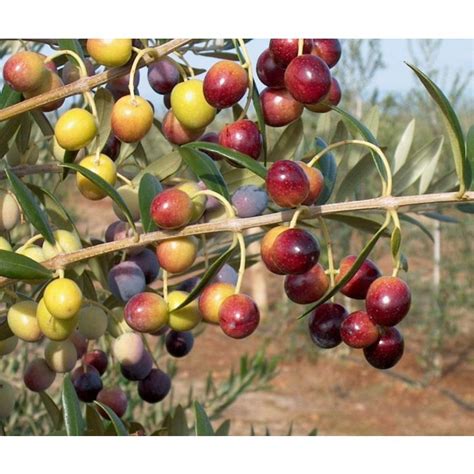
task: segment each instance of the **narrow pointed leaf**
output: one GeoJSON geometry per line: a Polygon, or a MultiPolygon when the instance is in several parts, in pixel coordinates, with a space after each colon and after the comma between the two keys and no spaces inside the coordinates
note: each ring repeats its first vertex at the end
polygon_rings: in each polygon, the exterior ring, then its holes
{"type": "Polygon", "coordinates": [[[219,154],[225,158],[250,170],[263,179],[265,179],[267,172],[266,168],[261,164],[247,155],[220,145],[208,142],[201,142],[197,141],[184,145],[182,148],[194,149],[206,151],[211,151],[219,154]]]}
{"type": "Polygon", "coordinates": [[[81,411],[79,401],[69,373],[64,378],[62,396],[62,401],[64,416],[64,420],[67,436],[82,436],[84,432],[85,424],[81,411]]]}
{"type": "Polygon", "coordinates": [[[168,432],[169,436],[189,436],[189,428],[187,424],[186,414],[182,406],[178,405],[175,409],[174,415],[170,420],[170,424],[168,432]]]}
{"type": "Polygon", "coordinates": [[[7,318],[8,317],[4,316],[0,318],[0,341],[2,341],[11,337],[14,335],[10,328],[8,324],[7,318]]]}
{"type": "MultiPolygon", "coordinates": [[[[318,205],[323,205],[329,200],[333,192],[337,177],[337,164],[333,153],[329,152],[320,158],[316,164],[316,168],[320,170],[324,177],[324,187],[322,192],[315,203],[318,205]]],[[[318,153],[328,146],[321,138],[315,138],[315,149],[317,154],[318,153]]]]}
{"type": "MultiPolygon", "coordinates": [[[[219,169],[217,167],[214,161],[206,154],[199,151],[198,147],[185,146],[184,146],[179,149],[182,159],[186,163],[196,176],[206,184],[207,188],[218,193],[228,200],[230,199],[226,184],[219,169]]],[[[202,142],[194,142],[198,144],[202,142]]]]}
{"type": "Polygon", "coordinates": [[[46,268],[39,263],[23,255],[18,254],[12,251],[0,250],[0,276],[21,280],[42,280],[52,278],[52,271],[46,268]]]}
{"type": "Polygon", "coordinates": [[[195,432],[197,436],[214,436],[214,431],[207,415],[205,411],[199,402],[195,401],[194,404],[194,412],[196,421],[195,424],[195,432]]]}
{"type": "MultiPolygon", "coordinates": [[[[180,154],[177,150],[172,152],[162,155],[154,160],[133,178],[133,183],[138,184],[145,173],[148,173],[154,176],[161,181],[162,181],[171,176],[179,169],[182,163],[182,159],[180,154]]],[[[127,152],[122,156],[127,156],[128,150],[127,152]]],[[[122,144],[122,146],[126,144],[122,144]]]]}
{"type": "Polygon", "coordinates": [[[112,423],[117,436],[128,436],[128,431],[122,421],[110,407],[96,400],[94,403],[98,406],[105,412],[112,423]]]}
{"type": "Polygon", "coordinates": [[[392,256],[397,262],[398,260],[401,242],[401,232],[399,227],[394,227],[391,237],[391,248],[392,256]]]}
{"type": "Polygon", "coordinates": [[[124,214],[132,228],[136,229],[135,223],[127,206],[123,199],[117,191],[107,182],[97,174],[79,165],[72,163],[64,163],[60,166],[71,169],[84,176],[91,181],[103,191],[114,201],[124,214]]]}
{"type": "MultiPolygon", "coordinates": [[[[84,61],[84,53],[82,47],[80,43],[77,39],[73,39],[69,38],[70,39],[58,39],[58,44],[60,48],[61,49],[66,50],[70,50],[78,54],[83,61],[84,61]]],[[[71,56],[68,56],[68,60],[76,62],[71,56]]]]}
{"type": "Polygon", "coordinates": [[[303,123],[300,117],[299,119],[288,125],[279,137],[268,156],[268,161],[272,162],[283,159],[287,160],[294,159],[295,150],[303,138],[303,123]]]}
{"type": "Polygon", "coordinates": [[[414,72],[432,98],[438,106],[442,114],[443,119],[448,135],[453,155],[456,170],[459,180],[463,187],[469,189],[471,182],[471,178],[468,168],[469,165],[466,157],[466,153],[464,137],[460,122],[451,104],[440,88],[423,72],[414,65],[406,63],[414,72]]]}
{"type": "Polygon", "coordinates": [[[418,220],[406,214],[399,214],[400,221],[401,220],[407,222],[419,228],[430,240],[434,242],[434,240],[433,236],[428,228],[422,223],[418,220]]]}
{"type": "Polygon", "coordinates": [[[22,99],[22,94],[19,92],[13,90],[6,82],[3,86],[2,91],[0,95],[0,110],[20,102],[22,99]]]}
{"type": "Polygon", "coordinates": [[[358,188],[366,182],[367,178],[373,170],[373,159],[371,154],[366,154],[349,170],[340,183],[336,196],[337,202],[343,201],[354,196],[354,194],[358,188]]]}
{"type": "Polygon", "coordinates": [[[105,429],[103,419],[99,414],[94,406],[87,404],[86,409],[86,421],[87,431],[89,435],[100,436],[104,435],[105,429]]]}
{"type": "Polygon", "coordinates": [[[48,119],[45,114],[45,113],[38,109],[29,112],[38,126],[42,133],[46,137],[52,137],[54,134],[54,130],[48,119]]]}
{"type": "Polygon", "coordinates": [[[402,134],[395,150],[393,163],[392,166],[392,172],[395,173],[403,166],[407,158],[413,142],[416,122],[415,119],[412,119],[407,126],[402,134]]]}
{"type": "Polygon", "coordinates": [[[215,432],[215,436],[229,436],[230,426],[231,428],[231,423],[229,419],[227,419],[217,428],[215,432]]]}
{"type": "Polygon", "coordinates": [[[63,422],[63,417],[60,409],[52,399],[46,392],[39,392],[39,395],[44,406],[50,418],[52,423],[55,430],[61,430],[63,422]]]}
{"type": "Polygon", "coordinates": [[[114,99],[110,91],[104,87],[100,87],[94,94],[94,101],[95,101],[97,110],[99,127],[97,136],[89,146],[88,150],[95,150],[98,148],[103,149],[109,137],[111,130],[111,120],[112,110],[114,103],[114,99]]]}
{"type": "Polygon", "coordinates": [[[155,196],[162,191],[162,186],[159,180],[151,174],[147,173],[143,175],[140,181],[139,190],[139,206],[142,225],[145,232],[149,232],[156,229],[156,225],[151,218],[150,211],[151,204],[155,196]]]}
{"type": "MultiPolygon", "coordinates": [[[[379,145],[376,139],[370,130],[363,124],[357,119],[347,112],[342,109],[338,107],[333,107],[331,108],[341,115],[346,125],[353,135],[358,136],[356,135],[362,136],[363,139],[379,147],[379,145]]],[[[383,163],[381,159],[375,152],[371,150],[372,155],[378,172],[385,182],[387,179],[387,175],[383,163]]]]}
{"type": "Polygon", "coordinates": [[[187,297],[175,310],[177,310],[184,307],[198,297],[203,289],[208,283],[218,272],[224,263],[229,259],[236,248],[234,244],[229,249],[221,255],[210,265],[208,269],[205,273],[201,278],[195,288],[191,291],[187,297]]]}
{"type": "Polygon", "coordinates": [[[37,199],[24,183],[8,168],[6,170],[6,174],[12,188],[12,190],[16,197],[28,222],[34,226],[43,236],[46,240],[52,244],[55,243],[53,232],[49,224],[45,211],[40,207],[37,199]]]}

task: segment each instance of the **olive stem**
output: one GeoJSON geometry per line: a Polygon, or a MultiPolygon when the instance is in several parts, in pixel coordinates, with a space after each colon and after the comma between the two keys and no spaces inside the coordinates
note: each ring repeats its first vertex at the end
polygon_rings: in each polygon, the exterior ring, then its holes
{"type": "Polygon", "coordinates": [[[289,227],[291,229],[295,227],[299,218],[304,211],[306,210],[306,206],[299,206],[296,210],[290,222],[289,227]]]}
{"type": "Polygon", "coordinates": [[[248,77],[248,92],[246,102],[244,107],[238,119],[238,120],[242,120],[246,116],[252,100],[253,94],[253,84],[254,82],[253,77],[252,64],[250,59],[248,53],[245,43],[242,39],[238,38],[237,41],[240,47],[242,55],[244,59],[242,66],[247,69],[248,77]]]}
{"type": "Polygon", "coordinates": [[[228,218],[232,219],[236,217],[235,211],[234,210],[228,200],[223,197],[223,196],[216,192],[211,190],[203,190],[197,192],[191,196],[191,200],[200,195],[205,195],[214,197],[217,200],[225,207],[226,213],[228,218]]]}
{"type": "Polygon", "coordinates": [[[330,151],[334,149],[338,148],[342,146],[353,144],[365,146],[371,149],[376,152],[383,162],[384,168],[387,174],[387,180],[381,175],[382,185],[382,196],[390,196],[392,192],[392,176],[390,166],[386,157],[382,150],[377,146],[367,141],[359,140],[344,140],[335,143],[328,146],[318,153],[312,158],[308,164],[309,167],[313,167],[317,162],[320,158],[330,151]]]}
{"type": "Polygon", "coordinates": [[[168,302],[168,271],[163,269],[162,273],[163,289],[163,297],[166,303],[168,302]]]}
{"type": "Polygon", "coordinates": [[[240,262],[238,274],[238,278],[235,289],[234,294],[239,294],[242,285],[246,262],[246,250],[245,241],[242,232],[237,232],[235,235],[239,244],[240,250],[240,262]]]}
{"type": "Polygon", "coordinates": [[[117,172],[116,174],[118,179],[119,179],[125,183],[126,184],[132,187],[135,187],[133,182],[129,179],[120,173],[117,172]]]}
{"type": "Polygon", "coordinates": [[[334,259],[332,242],[330,236],[328,227],[326,223],[322,217],[318,217],[320,224],[321,231],[324,239],[327,251],[328,267],[328,272],[330,279],[330,284],[332,289],[335,285],[335,274],[337,273],[334,266],[334,259]]]}
{"type": "Polygon", "coordinates": [[[303,54],[304,43],[304,39],[300,38],[299,40],[298,38],[298,51],[297,55],[300,56],[303,54]]]}

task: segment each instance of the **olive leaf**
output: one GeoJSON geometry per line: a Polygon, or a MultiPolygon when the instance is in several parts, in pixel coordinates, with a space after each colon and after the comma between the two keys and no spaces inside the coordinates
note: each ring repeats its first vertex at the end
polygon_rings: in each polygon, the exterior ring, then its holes
{"type": "Polygon", "coordinates": [[[460,122],[451,104],[440,88],[422,71],[412,64],[406,63],[414,72],[432,98],[438,106],[442,114],[443,119],[448,135],[453,155],[456,171],[462,188],[469,189],[471,183],[472,177],[468,170],[469,164],[466,155],[466,150],[463,132],[460,122]]]}
{"type": "MultiPolygon", "coordinates": [[[[201,152],[196,146],[184,146],[180,147],[179,152],[183,160],[189,167],[197,177],[205,183],[208,189],[216,192],[224,197],[225,199],[230,200],[230,196],[225,182],[221,173],[212,159],[206,154],[201,152]]],[[[194,142],[197,143],[206,143],[204,142],[194,142]]]]}
{"type": "Polygon", "coordinates": [[[156,226],[150,215],[150,206],[155,196],[162,191],[162,187],[160,181],[155,177],[149,173],[145,173],[140,180],[139,191],[139,206],[142,225],[145,232],[149,232],[155,230],[156,226]]]}
{"type": "Polygon", "coordinates": [[[7,318],[5,315],[4,317],[0,317],[0,341],[2,341],[11,337],[14,335],[10,328],[8,324],[7,318]]]}
{"type": "Polygon", "coordinates": [[[196,421],[195,424],[195,432],[197,436],[212,436],[215,434],[209,419],[204,409],[199,402],[195,401],[193,407],[196,421]]]}
{"type": "Polygon", "coordinates": [[[393,173],[396,173],[405,163],[412,145],[414,137],[415,127],[416,122],[415,119],[412,119],[407,126],[402,134],[395,150],[392,168],[393,173]]]}
{"type": "Polygon", "coordinates": [[[52,423],[55,430],[61,430],[63,423],[63,417],[60,409],[48,394],[44,391],[38,393],[44,406],[50,418],[52,423]]]}
{"type": "Polygon", "coordinates": [[[118,192],[107,182],[97,174],[82,166],[72,163],[64,163],[60,166],[71,169],[84,176],[103,191],[107,195],[113,200],[124,214],[126,216],[127,220],[133,229],[136,230],[136,227],[130,211],[127,206],[125,202],[118,192]]]}
{"type": "Polygon", "coordinates": [[[0,276],[14,279],[32,281],[48,279],[52,277],[52,271],[26,256],[10,251],[4,250],[0,250],[0,276]]]}
{"type": "Polygon", "coordinates": [[[20,205],[26,218],[43,236],[46,240],[52,244],[55,244],[55,239],[47,218],[45,211],[40,207],[37,199],[30,190],[8,167],[6,170],[6,174],[12,188],[12,190],[20,205]]]}
{"type": "Polygon", "coordinates": [[[128,431],[122,421],[110,407],[96,400],[93,402],[105,412],[112,423],[115,431],[118,436],[128,436],[128,431]]]}
{"type": "Polygon", "coordinates": [[[67,436],[82,436],[84,432],[85,424],[81,411],[79,400],[71,379],[71,375],[67,374],[64,378],[62,394],[62,402],[64,414],[64,420],[67,436]]]}
{"type": "Polygon", "coordinates": [[[289,124],[281,134],[270,152],[268,156],[268,161],[272,162],[284,159],[294,159],[294,154],[296,149],[303,138],[303,123],[300,117],[299,119],[289,124]]]}

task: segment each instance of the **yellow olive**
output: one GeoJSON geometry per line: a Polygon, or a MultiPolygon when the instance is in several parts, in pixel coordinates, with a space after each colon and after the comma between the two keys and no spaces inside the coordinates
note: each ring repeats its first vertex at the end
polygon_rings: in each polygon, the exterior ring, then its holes
{"type": "Polygon", "coordinates": [[[191,222],[196,222],[203,214],[206,208],[207,199],[206,195],[201,195],[193,197],[197,192],[201,191],[201,189],[196,182],[191,181],[187,181],[176,185],[176,188],[180,190],[185,192],[192,200],[193,207],[193,211],[192,215],[191,222]]]}
{"type": "Polygon", "coordinates": [[[31,244],[25,247],[21,247],[14,252],[16,253],[28,257],[37,262],[41,262],[45,260],[46,260],[44,253],[42,248],[36,245],[31,244]]]}
{"type": "Polygon", "coordinates": [[[88,52],[93,59],[98,63],[108,67],[115,67],[125,65],[129,60],[132,53],[132,39],[88,39],[86,46],[88,52]]]}
{"type": "Polygon", "coordinates": [[[38,304],[37,310],[36,314],[39,326],[44,335],[48,338],[55,341],[62,341],[68,338],[72,333],[77,325],[78,316],[77,315],[72,318],[64,320],[58,319],[53,317],[46,307],[42,298],[38,304]]]}
{"type": "Polygon", "coordinates": [[[77,352],[73,343],[67,339],[63,341],[49,341],[45,348],[44,357],[50,369],[57,373],[63,373],[70,372],[74,367],[77,361],[77,352]]]}
{"type": "Polygon", "coordinates": [[[83,248],[80,240],[75,233],[64,230],[57,230],[53,233],[57,244],[53,245],[45,240],[42,247],[43,252],[45,260],[50,259],[54,257],[60,253],[70,253],[83,248]]]}
{"type": "Polygon", "coordinates": [[[173,89],[171,93],[171,106],[175,116],[182,125],[191,129],[198,129],[203,128],[210,124],[214,119],[217,110],[206,101],[203,90],[203,82],[196,79],[193,79],[177,84],[173,89]]]}
{"type": "Polygon", "coordinates": [[[80,309],[82,304],[82,292],[78,285],[73,280],[66,278],[59,278],[49,283],[44,292],[43,299],[47,309],[52,315],[54,317],[58,319],[69,319],[74,317],[80,309]]]}
{"type": "MultiPolygon", "coordinates": [[[[138,192],[138,187],[133,187],[127,184],[124,185],[119,187],[118,186],[117,191],[120,195],[124,201],[130,211],[133,220],[136,221],[140,219],[140,214],[138,192]]],[[[126,217],[120,208],[114,202],[112,206],[114,212],[119,219],[123,221],[127,221],[126,217]]]]}
{"type": "Polygon", "coordinates": [[[0,190],[0,231],[8,231],[14,228],[18,223],[20,219],[20,210],[16,201],[11,194],[5,192],[0,190]]]}
{"type": "Polygon", "coordinates": [[[9,326],[14,335],[23,340],[29,342],[35,342],[42,338],[42,334],[36,314],[38,304],[33,301],[25,300],[14,304],[14,305],[9,308],[7,317],[9,326]]]}
{"type": "Polygon", "coordinates": [[[196,299],[182,309],[174,310],[187,298],[188,293],[181,291],[171,291],[168,296],[169,321],[168,324],[170,328],[176,331],[188,331],[194,328],[201,320],[201,316],[196,299]]]}
{"type": "Polygon", "coordinates": [[[66,150],[74,151],[80,149],[89,145],[98,132],[96,121],[93,115],[85,109],[77,108],[73,108],[64,113],[58,120],[55,127],[54,132],[57,141],[60,146],[66,150]]]}
{"type": "MultiPolygon", "coordinates": [[[[107,156],[101,153],[98,160],[96,155],[90,155],[85,157],[80,163],[81,166],[96,174],[112,186],[116,184],[117,174],[115,163],[107,156]]],[[[87,178],[79,173],[77,173],[76,178],[77,186],[82,195],[88,199],[93,200],[98,200],[102,199],[107,195],[104,191],[87,178]]]]}

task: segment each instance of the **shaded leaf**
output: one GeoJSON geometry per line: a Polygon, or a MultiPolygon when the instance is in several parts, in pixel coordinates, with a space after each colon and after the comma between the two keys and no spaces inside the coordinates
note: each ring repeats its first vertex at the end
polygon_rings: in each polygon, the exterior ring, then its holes
{"type": "Polygon", "coordinates": [[[0,341],[2,341],[11,337],[14,335],[10,328],[8,324],[7,318],[8,317],[4,316],[0,318],[0,341]]]}
{"type": "Polygon", "coordinates": [[[423,215],[431,219],[440,221],[441,222],[457,224],[459,223],[459,220],[453,217],[443,214],[436,212],[424,212],[423,215]]]}
{"type": "Polygon", "coordinates": [[[128,431],[122,421],[110,407],[96,400],[93,402],[98,406],[105,412],[112,423],[117,436],[128,436],[128,431]]]}
{"type": "Polygon", "coordinates": [[[71,169],[84,176],[91,181],[113,200],[125,215],[129,223],[133,229],[136,229],[135,223],[127,206],[125,202],[118,192],[107,182],[97,174],[79,165],[72,163],[64,163],[60,166],[71,169]]]}
{"type": "Polygon", "coordinates": [[[422,223],[418,220],[406,214],[399,214],[399,218],[404,221],[416,226],[417,227],[426,235],[427,235],[430,240],[434,242],[434,240],[433,236],[428,228],[422,223]]]}
{"type": "Polygon", "coordinates": [[[441,90],[428,76],[415,66],[408,63],[406,63],[415,73],[439,108],[442,113],[443,120],[446,127],[452,150],[456,170],[460,183],[464,183],[464,186],[469,189],[472,177],[468,171],[469,164],[466,157],[464,137],[460,122],[448,99],[441,90]]]}
{"type": "Polygon", "coordinates": [[[57,405],[47,393],[43,391],[38,393],[44,406],[52,422],[53,426],[55,430],[60,430],[62,426],[63,422],[63,417],[61,412],[57,405]]]}
{"type": "Polygon", "coordinates": [[[173,417],[170,420],[168,432],[168,436],[189,436],[189,428],[187,424],[186,414],[182,406],[178,405],[175,409],[173,417]]]}
{"type": "Polygon", "coordinates": [[[458,210],[465,213],[474,214],[474,204],[470,203],[460,203],[462,204],[457,204],[456,207],[458,210]]]}
{"type": "Polygon", "coordinates": [[[87,430],[88,434],[96,436],[102,436],[105,431],[104,423],[102,418],[97,411],[93,405],[87,404],[86,409],[86,422],[87,430]]]}
{"type": "Polygon", "coordinates": [[[194,412],[196,421],[195,426],[195,432],[197,436],[214,436],[214,431],[207,415],[205,411],[199,402],[195,401],[194,404],[194,412]]]}
{"type": "Polygon", "coordinates": [[[132,179],[133,183],[138,184],[145,173],[149,173],[157,178],[162,181],[174,174],[178,170],[181,165],[182,161],[180,153],[177,151],[173,151],[173,152],[163,155],[156,159],[150,164],[144,168],[141,172],[137,174],[133,180],[132,179]]]}
{"type": "Polygon", "coordinates": [[[227,185],[228,190],[231,194],[235,192],[240,186],[253,184],[253,185],[261,187],[265,184],[265,181],[260,177],[256,175],[251,171],[247,169],[243,168],[227,168],[223,173],[223,177],[227,185]]]}
{"type": "Polygon", "coordinates": [[[89,150],[103,149],[110,135],[111,129],[111,120],[112,110],[114,103],[114,99],[110,91],[104,87],[100,87],[94,94],[94,100],[96,104],[97,112],[98,117],[97,117],[99,126],[98,133],[96,137],[88,147],[89,150]]]}
{"type": "Polygon", "coordinates": [[[231,245],[229,249],[221,255],[210,265],[208,269],[205,273],[201,278],[198,283],[193,290],[189,293],[187,297],[175,310],[185,307],[187,305],[199,296],[202,290],[208,283],[218,272],[222,266],[230,257],[234,251],[236,247],[235,245],[231,245]]]}
{"type": "Polygon", "coordinates": [[[336,200],[339,202],[347,199],[353,197],[357,187],[361,186],[362,182],[366,182],[367,177],[369,176],[373,169],[373,159],[371,154],[366,154],[350,169],[341,182],[336,193],[336,200]]]}
{"type": "Polygon", "coordinates": [[[391,237],[391,247],[392,257],[397,261],[398,261],[399,251],[400,251],[401,239],[401,232],[399,227],[394,227],[391,237]]]}
{"type": "MultiPolygon", "coordinates": [[[[325,204],[331,196],[337,179],[337,164],[334,155],[330,152],[323,155],[314,166],[320,170],[324,177],[324,188],[316,202],[317,205],[325,204]]],[[[321,138],[315,138],[315,149],[317,154],[318,153],[328,146],[321,138]]]]}
{"type": "Polygon", "coordinates": [[[217,144],[206,142],[201,142],[197,141],[184,145],[182,148],[210,151],[217,153],[229,160],[250,170],[263,179],[265,179],[267,172],[266,168],[261,164],[247,155],[223,146],[217,144]]]}
{"type": "MultiPolygon", "coordinates": [[[[68,38],[70,39],[58,39],[58,44],[60,48],[61,49],[66,50],[70,50],[78,54],[83,61],[84,61],[84,53],[81,45],[78,39],[74,39],[68,38]]],[[[76,63],[76,61],[73,57],[69,56],[68,55],[68,60],[73,61],[76,63]]]]}
{"type": "Polygon", "coordinates": [[[303,123],[300,117],[299,119],[288,125],[281,134],[268,156],[268,161],[273,162],[279,160],[285,160],[294,159],[295,151],[303,138],[303,123]]]}
{"type": "MultiPolygon", "coordinates": [[[[228,200],[230,199],[226,184],[221,174],[214,161],[206,154],[198,150],[197,147],[184,146],[179,149],[182,159],[186,163],[196,176],[206,184],[207,188],[218,193],[228,200]]],[[[194,142],[198,144],[202,142],[194,142]]]]}
{"type": "MultiPolygon", "coordinates": [[[[358,214],[344,214],[336,213],[338,214],[326,215],[324,217],[325,219],[332,220],[344,223],[352,227],[372,234],[378,231],[382,223],[373,219],[368,218],[358,214]]],[[[386,229],[381,236],[387,237],[391,235],[390,234],[386,229]]]]}
{"type": "Polygon", "coordinates": [[[64,378],[62,396],[62,403],[63,407],[66,432],[68,436],[79,436],[83,435],[85,426],[84,420],[81,413],[79,400],[72,382],[70,374],[66,374],[64,378]]]}
{"type": "Polygon", "coordinates": [[[36,228],[43,236],[46,240],[52,244],[55,243],[54,235],[48,221],[45,211],[40,207],[37,199],[30,190],[11,170],[7,168],[6,173],[8,179],[11,185],[13,193],[14,193],[19,203],[28,222],[36,228]]]}
{"type": "Polygon", "coordinates": [[[45,114],[45,113],[38,109],[29,111],[31,115],[44,136],[47,137],[52,137],[54,134],[54,130],[48,119],[45,114]]]}
{"type": "Polygon", "coordinates": [[[0,97],[0,110],[20,102],[22,99],[22,94],[12,89],[8,84],[4,83],[0,97]]]}
{"type": "Polygon", "coordinates": [[[149,232],[156,229],[156,225],[151,218],[150,211],[151,204],[155,196],[163,189],[159,180],[149,173],[145,173],[140,180],[139,191],[139,206],[142,225],[145,232],[149,232]]]}
{"type": "Polygon", "coordinates": [[[231,428],[231,423],[229,419],[228,419],[224,421],[223,421],[221,425],[217,428],[215,432],[215,436],[229,436],[230,426],[231,428]]]}

